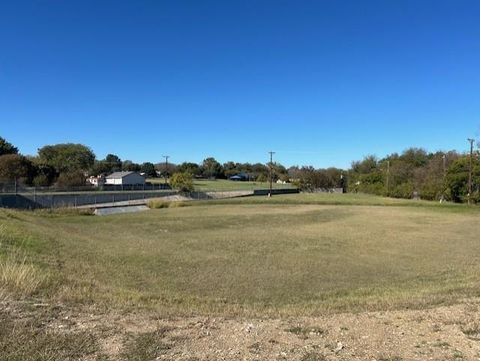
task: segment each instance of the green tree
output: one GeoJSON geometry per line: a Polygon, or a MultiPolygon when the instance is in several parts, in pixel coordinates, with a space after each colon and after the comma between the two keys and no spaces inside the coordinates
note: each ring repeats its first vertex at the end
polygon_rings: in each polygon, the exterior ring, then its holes
{"type": "Polygon", "coordinates": [[[295,183],[301,190],[308,191],[313,191],[319,189],[330,189],[339,187],[343,187],[343,182],[342,178],[343,170],[335,168],[320,169],[316,169],[311,166],[306,167],[290,169],[290,172],[294,175],[295,179],[295,183]]]}
{"type": "Polygon", "coordinates": [[[191,174],[187,172],[184,172],[180,173],[178,172],[173,174],[171,178],[170,183],[173,188],[182,192],[190,192],[194,190],[193,180],[191,174]]]}
{"type": "Polygon", "coordinates": [[[372,155],[368,155],[361,161],[356,161],[352,162],[352,164],[351,169],[353,173],[362,174],[369,174],[378,169],[378,160],[376,156],[372,155]]]}
{"type": "Polygon", "coordinates": [[[154,178],[157,176],[154,164],[150,162],[146,162],[142,164],[141,167],[140,171],[144,173],[145,173],[146,177],[150,178],[154,178]]]}
{"type": "Polygon", "coordinates": [[[122,171],[131,171],[138,172],[141,170],[141,166],[139,164],[135,163],[130,160],[126,160],[122,162],[122,171]]]}
{"type": "Polygon", "coordinates": [[[409,148],[404,151],[403,151],[401,156],[398,158],[404,161],[414,167],[420,167],[425,166],[428,162],[430,158],[428,154],[424,149],[420,148],[409,148]]]}
{"type": "Polygon", "coordinates": [[[195,176],[201,174],[201,170],[199,165],[195,163],[189,162],[184,162],[177,166],[177,172],[181,173],[185,173],[186,172],[191,174],[195,176]]]}
{"type": "Polygon", "coordinates": [[[449,151],[451,152],[437,152],[431,155],[430,155],[428,163],[421,167],[416,168],[413,173],[413,180],[414,188],[420,191],[420,195],[422,199],[433,200],[450,199],[449,195],[447,191],[447,187],[444,170],[444,165],[447,169],[458,158],[458,154],[455,152],[449,151]]]}
{"type": "Polygon", "coordinates": [[[57,174],[55,169],[51,166],[44,164],[36,164],[35,167],[36,173],[35,171],[35,176],[32,183],[36,186],[41,187],[48,186],[52,185],[55,181],[57,177],[57,174]]]}
{"type": "Polygon", "coordinates": [[[260,163],[256,163],[252,165],[246,164],[247,166],[245,170],[246,172],[250,172],[255,179],[260,182],[260,181],[264,181],[268,180],[269,171],[268,167],[264,164],[260,163]]]}
{"type": "MultiPolygon", "coordinates": [[[[274,162],[271,164],[272,170],[272,177],[273,181],[277,181],[279,179],[288,179],[288,172],[286,168],[282,165],[280,163],[274,162]]],[[[268,167],[270,167],[270,163],[268,163],[268,167]]]]}
{"type": "Polygon", "coordinates": [[[74,171],[61,173],[57,179],[56,186],[61,188],[76,187],[85,186],[86,184],[86,179],[84,174],[82,171],[76,170],[78,171],[74,171]]]}
{"type": "Polygon", "coordinates": [[[111,168],[104,160],[100,160],[102,161],[95,161],[89,173],[92,175],[96,176],[104,174],[108,174],[112,173],[111,168]]]}
{"type": "Polygon", "coordinates": [[[122,171],[122,163],[121,159],[117,156],[113,154],[108,154],[104,160],[95,161],[90,172],[92,175],[109,174],[115,172],[122,171]]]}
{"type": "Polygon", "coordinates": [[[0,157],[0,178],[4,181],[12,181],[16,182],[21,181],[30,184],[33,178],[34,174],[34,168],[32,163],[25,157],[21,155],[15,154],[6,154],[1,156],[0,157]]]}
{"type": "Polygon", "coordinates": [[[209,157],[204,160],[202,164],[203,175],[208,178],[219,178],[223,177],[223,170],[222,166],[215,158],[211,157],[209,157]]]}
{"type": "Polygon", "coordinates": [[[361,161],[356,161],[352,162],[352,166],[348,177],[349,183],[348,188],[356,192],[368,193],[382,195],[380,194],[385,194],[385,172],[383,164],[373,155],[368,155],[361,161]]]}
{"type": "Polygon", "coordinates": [[[4,138],[0,137],[0,156],[10,154],[18,154],[18,148],[17,148],[10,143],[5,140],[4,138]]]}
{"type": "Polygon", "coordinates": [[[58,173],[81,171],[88,171],[93,165],[95,160],[95,156],[91,149],[84,145],[68,143],[66,144],[48,145],[39,149],[39,157],[42,163],[49,165],[55,168],[58,173]]]}
{"type": "Polygon", "coordinates": [[[104,161],[106,164],[109,170],[109,172],[117,172],[122,170],[122,162],[120,158],[116,155],[112,154],[108,154],[105,159],[104,161]]]}
{"type": "Polygon", "coordinates": [[[165,177],[166,176],[167,178],[172,174],[178,171],[177,169],[177,165],[173,163],[169,162],[168,163],[162,162],[155,164],[155,168],[158,173],[159,171],[159,173],[161,177],[165,177]]]}
{"type": "MultiPolygon", "coordinates": [[[[468,193],[469,163],[470,163],[469,156],[464,156],[453,162],[447,172],[447,184],[449,195],[453,201],[458,202],[466,201],[468,193]]],[[[480,162],[476,157],[472,161],[473,168],[472,171],[472,189],[473,191],[472,198],[476,200],[479,196],[480,180],[480,162]]]]}
{"type": "Polygon", "coordinates": [[[234,161],[230,161],[223,164],[224,175],[228,178],[242,172],[244,170],[241,170],[241,164],[233,162],[234,161]]]}

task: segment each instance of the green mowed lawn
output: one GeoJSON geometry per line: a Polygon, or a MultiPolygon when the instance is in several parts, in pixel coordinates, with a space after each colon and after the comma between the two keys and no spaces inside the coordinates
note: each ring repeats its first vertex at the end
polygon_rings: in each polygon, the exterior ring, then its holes
{"type": "MultiPolygon", "coordinates": [[[[32,262],[39,284],[23,293],[29,296],[78,305],[94,305],[128,310],[143,308],[153,309],[165,315],[250,315],[267,316],[304,315],[351,310],[371,310],[428,306],[441,303],[449,303],[480,294],[480,229],[478,208],[462,206],[441,206],[426,202],[401,201],[358,195],[291,195],[268,198],[249,198],[212,203],[194,203],[189,207],[165,208],[140,213],[99,217],[67,213],[0,211],[0,259],[27,260],[28,265],[32,262]]],[[[15,293],[13,283],[4,276],[0,281],[0,291],[15,293]]]]}
{"type": "MultiPolygon", "coordinates": [[[[194,180],[194,187],[196,191],[227,191],[244,190],[267,189],[269,188],[269,182],[239,181],[234,181],[222,179],[216,180],[194,180]]],[[[275,189],[294,188],[293,184],[281,184],[273,183],[272,186],[275,189]]],[[[146,181],[153,183],[163,183],[164,179],[159,178],[149,179],[146,181]]]]}

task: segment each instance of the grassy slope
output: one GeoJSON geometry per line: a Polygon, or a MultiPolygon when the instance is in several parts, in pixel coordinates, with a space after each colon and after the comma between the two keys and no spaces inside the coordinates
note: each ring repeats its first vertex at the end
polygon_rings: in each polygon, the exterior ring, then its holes
{"type": "Polygon", "coordinates": [[[340,205],[363,206],[395,206],[399,207],[403,206],[410,207],[435,208],[451,211],[468,212],[475,212],[475,208],[467,208],[464,204],[448,203],[441,204],[435,201],[430,201],[401,199],[384,197],[359,193],[359,194],[348,193],[344,194],[318,193],[303,193],[299,194],[292,194],[276,195],[270,199],[266,197],[249,197],[225,199],[199,203],[202,204],[231,204],[266,204],[289,205],[340,205]]]}
{"type": "Polygon", "coordinates": [[[325,311],[395,308],[406,306],[420,307],[479,294],[478,274],[480,270],[478,209],[461,206],[439,206],[435,203],[394,200],[358,195],[290,195],[225,201],[215,205],[196,203],[194,207],[160,209],[142,213],[99,217],[0,210],[0,259],[5,259],[14,252],[26,255],[44,279],[35,292],[37,297],[79,305],[90,304],[116,308],[150,307],[164,314],[232,314],[283,315],[314,314],[325,311]]]}

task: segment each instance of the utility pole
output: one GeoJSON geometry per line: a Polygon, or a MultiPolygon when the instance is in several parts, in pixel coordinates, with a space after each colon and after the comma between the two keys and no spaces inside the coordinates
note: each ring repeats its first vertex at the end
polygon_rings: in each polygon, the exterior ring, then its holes
{"type": "Polygon", "coordinates": [[[271,151],[267,152],[270,154],[269,175],[269,192],[268,196],[270,197],[272,196],[273,180],[273,154],[275,154],[275,152],[271,151]]]}
{"type": "Polygon", "coordinates": [[[387,163],[387,173],[386,188],[387,194],[385,195],[389,196],[389,186],[390,170],[390,160],[388,160],[387,163]]]}
{"type": "Polygon", "coordinates": [[[442,158],[443,164],[443,184],[442,193],[440,201],[441,204],[444,200],[445,201],[446,180],[446,154],[443,154],[442,158]]]}
{"type": "Polygon", "coordinates": [[[445,153],[442,157],[443,161],[443,176],[445,182],[446,179],[446,155],[445,153]]]}
{"type": "Polygon", "coordinates": [[[467,141],[470,142],[470,150],[469,169],[468,188],[468,204],[472,203],[471,202],[472,186],[472,167],[473,153],[473,149],[474,139],[468,138],[467,141]]]}
{"type": "Polygon", "coordinates": [[[161,156],[165,158],[165,184],[167,184],[168,173],[167,169],[168,171],[168,160],[170,156],[166,155],[161,156]]]}

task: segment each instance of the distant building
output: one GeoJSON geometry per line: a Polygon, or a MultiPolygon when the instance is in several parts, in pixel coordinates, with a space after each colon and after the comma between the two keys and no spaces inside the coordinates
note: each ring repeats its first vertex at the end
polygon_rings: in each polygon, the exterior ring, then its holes
{"type": "Polygon", "coordinates": [[[87,184],[90,184],[96,187],[100,187],[104,185],[105,183],[105,176],[101,175],[97,176],[91,176],[86,179],[87,184]]]}
{"type": "Polygon", "coordinates": [[[244,173],[240,173],[230,177],[229,179],[233,181],[248,181],[250,177],[249,176],[248,174],[244,173]]]}
{"type": "Polygon", "coordinates": [[[106,185],[126,185],[130,186],[137,185],[145,185],[145,177],[138,173],[131,171],[126,172],[117,172],[113,173],[106,177],[105,182],[106,185]]]}

